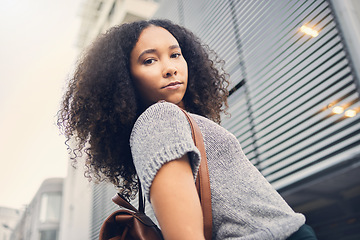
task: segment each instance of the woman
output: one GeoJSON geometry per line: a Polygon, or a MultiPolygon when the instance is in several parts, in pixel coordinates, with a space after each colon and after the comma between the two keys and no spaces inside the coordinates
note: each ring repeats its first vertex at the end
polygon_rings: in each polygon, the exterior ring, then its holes
{"type": "Polygon", "coordinates": [[[236,138],[219,125],[222,107],[227,105],[226,99],[228,94],[226,74],[214,67],[221,61],[213,61],[209,58],[208,51],[191,32],[166,20],[150,20],[121,25],[113,28],[96,40],[81,59],[66,92],[60,112],[58,124],[63,128],[68,139],[73,138],[77,139],[77,146],[73,151],[75,161],[78,152],[85,152],[87,156],[87,177],[108,180],[117,186],[124,197],[132,199],[137,192],[137,175],[141,182],[146,198],[150,202],[163,233],[165,239],[204,239],[201,205],[196,192],[194,180],[199,164],[199,152],[192,140],[189,124],[179,107],[191,113],[203,133],[208,163],[211,189],[213,221],[213,239],[286,239],[295,233],[302,235],[305,219],[303,215],[294,212],[251,163],[246,159],[236,138]]]}

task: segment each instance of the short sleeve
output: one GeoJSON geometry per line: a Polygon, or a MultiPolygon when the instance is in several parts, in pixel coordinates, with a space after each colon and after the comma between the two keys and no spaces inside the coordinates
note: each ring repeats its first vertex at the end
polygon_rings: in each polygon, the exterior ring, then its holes
{"type": "Polygon", "coordinates": [[[149,193],[152,182],[162,165],[168,162],[179,158],[188,153],[190,160],[193,173],[195,179],[200,163],[200,153],[193,142],[192,138],[190,125],[187,120],[184,113],[174,104],[166,102],[160,102],[151,106],[143,113],[139,117],[134,125],[130,138],[130,145],[133,159],[136,170],[141,182],[147,200],[150,199],[149,193]]]}

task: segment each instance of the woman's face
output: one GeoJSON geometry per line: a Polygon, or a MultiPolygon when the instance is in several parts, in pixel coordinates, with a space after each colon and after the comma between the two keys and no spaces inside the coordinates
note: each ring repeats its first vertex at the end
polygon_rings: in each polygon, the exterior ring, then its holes
{"type": "Polygon", "coordinates": [[[130,71],[136,87],[144,104],[148,106],[160,100],[164,100],[178,105],[183,107],[183,102],[182,101],[187,88],[188,72],[187,63],[183,57],[181,50],[177,41],[173,35],[165,29],[157,26],[149,26],[142,31],[136,44],[130,55],[130,71]]]}

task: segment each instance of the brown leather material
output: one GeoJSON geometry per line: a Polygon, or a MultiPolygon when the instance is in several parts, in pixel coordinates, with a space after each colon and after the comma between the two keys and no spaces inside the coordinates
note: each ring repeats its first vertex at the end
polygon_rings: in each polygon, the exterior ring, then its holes
{"type": "MultiPolygon", "coordinates": [[[[131,240],[135,239],[140,240],[164,240],[160,230],[145,213],[145,206],[140,183],[139,181],[139,209],[137,209],[121,196],[117,194],[112,198],[113,202],[123,208],[112,213],[104,222],[100,230],[99,240],[131,240]]],[[[196,185],[203,212],[204,230],[205,240],[211,240],[212,236],[212,219],[211,194],[209,176],[205,148],[202,135],[200,130],[194,119],[185,111],[181,109],[184,113],[191,127],[192,135],[195,146],[199,149],[201,156],[200,165],[196,181],[196,185]]]]}
{"type": "Polygon", "coordinates": [[[131,210],[135,212],[138,210],[133,206],[119,194],[116,194],[112,199],[112,201],[118,205],[131,210]]]}
{"type": "Polygon", "coordinates": [[[209,175],[205,146],[203,141],[203,137],[201,131],[195,121],[185,110],[181,109],[184,113],[188,120],[190,124],[192,132],[193,140],[196,146],[199,150],[201,155],[200,165],[196,182],[198,192],[201,203],[203,213],[204,229],[205,240],[211,240],[212,236],[212,214],[211,197],[211,193],[209,175]]]}
{"type": "Polygon", "coordinates": [[[114,212],[105,220],[102,226],[100,231],[99,240],[125,240],[129,239],[148,240],[163,240],[161,232],[151,219],[144,214],[137,211],[136,212],[124,209],[122,209],[114,212]]]}

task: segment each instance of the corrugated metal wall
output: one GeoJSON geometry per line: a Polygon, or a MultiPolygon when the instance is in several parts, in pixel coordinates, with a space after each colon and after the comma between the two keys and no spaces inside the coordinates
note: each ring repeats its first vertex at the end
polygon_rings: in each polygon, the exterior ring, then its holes
{"type": "Polygon", "coordinates": [[[169,0],[164,2],[155,17],[160,18],[168,18],[190,29],[214,50],[226,61],[226,70],[231,74],[231,95],[229,99],[231,118],[224,117],[222,125],[237,137],[250,161],[258,167],[263,174],[277,189],[281,189],[349,159],[360,152],[360,118],[358,113],[355,117],[345,117],[346,110],[360,111],[359,92],[344,44],[333,14],[327,1],[302,1],[291,0],[254,1],[216,0],[211,1],[189,0],[169,0]],[[304,25],[311,27],[319,32],[318,37],[310,37],[299,30],[304,25]],[[344,111],[340,114],[333,114],[332,109],[339,105],[344,111]]]}
{"type": "Polygon", "coordinates": [[[92,188],[93,190],[92,212],[91,233],[91,239],[95,240],[99,238],[99,234],[101,226],[104,220],[113,212],[120,209],[116,205],[112,203],[111,198],[116,194],[116,190],[112,184],[102,183],[98,184],[94,184],[92,188]]]}

